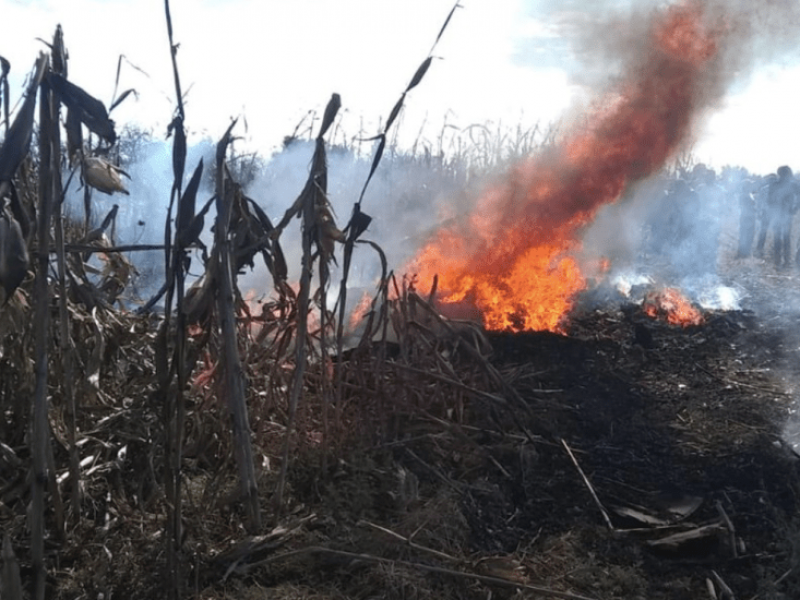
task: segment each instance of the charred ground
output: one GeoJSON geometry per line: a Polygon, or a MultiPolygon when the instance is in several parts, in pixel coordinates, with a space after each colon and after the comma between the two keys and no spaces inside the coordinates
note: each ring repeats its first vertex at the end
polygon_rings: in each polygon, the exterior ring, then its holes
{"type": "MultiPolygon", "coordinates": [[[[270,372],[263,349],[245,342],[254,440],[260,458],[259,483],[267,523],[263,536],[248,536],[242,529],[226,412],[214,395],[214,373],[198,372],[187,409],[183,566],[186,596],[207,598],[240,597],[316,598],[553,597],[695,599],[728,586],[737,598],[793,598],[800,589],[800,527],[796,519],[799,486],[798,459],[781,436],[798,374],[796,324],[800,313],[785,309],[796,296],[796,278],[752,259],[729,267],[750,294],[742,311],[704,312],[704,324],[685,329],[650,319],[635,304],[594,307],[573,313],[565,336],[551,333],[487,333],[482,341],[473,327],[459,332],[437,330],[422,317],[406,321],[406,336],[384,354],[378,347],[351,352],[343,365],[345,395],[324,445],[315,367],[300,412],[284,510],[276,511],[272,502],[285,408],[280,402],[280,370],[270,372]]],[[[155,386],[146,369],[153,322],[119,313],[99,318],[118,338],[106,348],[100,375],[106,382],[102,396],[82,409],[79,444],[92,463],[85,466],[81,516],[68,514],[64,539],[51,529],[49,583],[52,597],[159,597],[163,579],[162,410],[145,391],[155,386]]],[[[18,556],[23,580],[30,574],[24,516],[28,495],[25,445],[12,435],[14,455],[3,455],[2,520],[18,556]]],[[[58,397],[54,399],[57,474],[66,474],[67,459],[58,397]]]]}

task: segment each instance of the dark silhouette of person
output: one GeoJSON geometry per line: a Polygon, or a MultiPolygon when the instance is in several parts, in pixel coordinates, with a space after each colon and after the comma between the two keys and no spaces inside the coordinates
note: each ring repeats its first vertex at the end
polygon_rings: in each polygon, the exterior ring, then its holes
{"type": "Polygon", "coordinates": [[[770,185],[769,194],[769,204],[774,207],[776,220],[775,225],[776,234],[775,239],[774,259],[776,267],[785,268],[790,266],[791,256],[791,232],[792,220],[797,208],[797,185],[794,179],[792,171],[789,166],[781,166],[777,171],[778,179],[770,185]]]}
{"type": "Polygon", "coordinates": [[[756,232],[757,211],[756,202],[756,198],[754,192],[756,188],[754,179],[746,178],[742,183],[739,195],[740,206],[739,235],[739,241],[737,254],[737,258],[745,258],[751,255],[756,232]]]}
{"type": "Polygon", "coordinates": [[[701,162],[694,167],[691,173],[691,180],[694,191],[694,204],[689,206],[688,220],[691,225],[690,239],[687,248],[691,253],[690,265],[694,273],[716,273],[721,222],[720,215],[724,204],[725,190],[718,182],[716,172],[701,162]]]}
{"type": "Polygon", "coordinates": [[[777,182],[778,178],[777,174],[770,174],[765,178],[766,182],[758,188],[756,195],[756,200],[759,217],[759,231],[755,254],[759,257],[763,257],[766,240],[770,230],[776,223],[778,213],[777,209],[772,203],[774,199],[770,192],[773,184],[777,182]]]}

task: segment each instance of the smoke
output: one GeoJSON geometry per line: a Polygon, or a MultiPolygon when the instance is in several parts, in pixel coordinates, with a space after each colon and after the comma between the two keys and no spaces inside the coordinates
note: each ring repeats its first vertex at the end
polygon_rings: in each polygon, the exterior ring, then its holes
{"type": "MultiPolygon", "coordinates": [[[[590,110],[568,128],[559,143],[547,151],[519,162],[484,193],[476,209],[466,220],[441,230],[410,265],[428,286],[438,273],[446,301],[467,301],[474,304],[492,327],[551,328],[558,326],[552,315],[570,308],[564,298],[572,296],[586,284],[568,257],[578,248],[581,235],[603,207],[617,202],[632,185],[659,172],[690,137],[699,115],[720,97],[720,54],[725,32],[718,22],[709,19],[700,3],[687,3],[649,11],[646,19],[633,12],[625,29],[618,21],[613,36],[605,35],[595,46],[595,56],[617,56],[622,69],[611,87],[598,95],[590,110]],[[533,317],[548,301],[557,303],[557,308],[542,317],[533,317]],[[525,314],[521,325],[508,315],[525,314]]],[[[591,25],[588,38],[596,39],[599,33],[591,25]]]]}
{"type": "MultiPolygon", "coordinates": [[[[459,205],[468,201],[463,173],[447,166],[442,157],[405,155],[387,151],[363,198],[362,210],[374,218],[363,239],[374,241],[384,251],[390,269],[409,260],[437,225],[460,211],[459,205]]],[[[122,156],[123,167],[130,176],[125,182],[130,194],[109,196],[96,191],[92,193],[92,227],[96,227],[115,204],[119,205],[111,242],[117,245],[162,245],[173,174],[171,145],[168,141],[148,139],[143,135],[131,156],[122,156]]],[[[314,142],[296,141],[284,150],[273,155],[246,188],[246,194],[261,206],[275,224],[299,195],[307,179],[314,149],[314,142]]],[[[343,228],[349,219],[354,203],[358,200],[371,165],[371,155],[363,156],[350,149],[334,146],[328,149],[328,196],[338,225],[343,228]]],[[[126,257],[134,264],[139,274],[131,291],[134,297],[147,300],[165,282],[165,258],[163,250],[127,252],[126,257]]],[[[363,293],[375,293],[382,272],[380,258],[370,246],[357,244],[349,276],[350,302],[355,304],[363,293]]],[[[198,208],[214,195],[209,170],[214,163],[215,143],[203,138],[188,147],[184,186],[201,157],[204,161],[205,172],[197,200],[198,208]]],[[[264,298],[273,292],[273,282],[265,265],[257,255],[254,269],[241,273],[238,282],[240,290],[249,297],[264,298]]],[[[290,282],[299,280],[301,261],[300,221],[294,218],[281,237],[280,243],[286,257],[290,282]]],[[[79,223],[84,220],[83,189],[76,176],[66,194],[66,211],[69,218],[79,223]]],[[[211,227],[216,216],[213,204],[206,218],[201,240],[210,248],[213,242],[211,227]]],[[[188,282],[203,274],[199,252],[194,252],[188,282]]],[[[333,264],[329,298],[334,301],[338,293],[339,267],[333,264]]]]}
{"type": "MultiPolygon", "coordinates": [[[[648,48],[648,33],[665,9],[664,0],[599,0],[590,4],[580,0],[552,3],[535,0],[528,3],[530,12],[549,24],[557,43],[551,37],[522,43],[518,53],[520,61],[525,62],[533,55],[532,49],[545,50],[545,44],[561,52],[561,66],[568,69],[576,82],[586,85],[595,92],[604,90],[619,77],[634,70],[648,48]]],[[[800,5],[791,0],[767,0],[763,2],[749,2],[745,0],[685,0],[668,3],[674,7],[684,7],[702,11],[704,22],[717,31],[720,44],[717,53],[716,75],[720,84],[743,83],[756,68],[777,61],[795,61],[800,29],[800,5]]],[[[719,89],[711,89],[711,93],[717,94],[719,89]]]]}
{"type": "MultiPolygon", "coordinates": [[[[705,112],[719,105],[732,82],[739,81],[761,62],[786,55],[794,47],[800,9],[793,2],[771,1],[747,6],[744,2],[699,1],[664,6],[660,1],[619,1],[561,2],[544,15],[570,45],[574,78],[595,91],[585,113],[573,116],[562,137],[562,143],[547,152],[524,161],[494,181],[465,220],[460,216],[472,197],[452,175],[414,160],[387,156],[368,190],[363,209],[375,218],[365,237],[376,240],[387,253],[390,267],[410,263],[423,280],[430,281],[435,273],[450,271],[450,282],[443,278],[443,290],[474,286],[473,274],[480,273],[494,290],[506,294],[520,257],[548,243],[545,266],[559,265],[560,273],[573,270],[563,258],[577,255],[582,239],[584,263],[603,255],[624,264],[634,262],[645,239],[653,201],[667,193],[652,176],[689,143],[705,112]]],[[[161,243],[172,176],[169,145],[155,141],[129,169],[131,197],[119,199],[118,243],[161,243]]],[[[276,221],[291,204],[305,183],[311,156],[310,145],[297,143],[275,156],[247,191],[276,221]]],[[[369,160],[333,147],[329,153],[329,194],[339,226],[346,223],[369,170],[369,160]]],[[[378,259],[368,250],[359,250],[351,281],[353,286],[373,287],[380,272],[378,259]]],[[[299,268],[299,228],[297,220],[281,239],[293,279],[299,268]]],[[[164,259],[157,253],[132,255],[137,265],[158,280],[164,259]]],[[[271,281],[261,268],[241,281],[242,287],[267,292],[271,281]]],[[[208,142],[186,161],[188,171],[213,146],[208,142]]],[[[696,248],[682,247],[686,261],[677,256],[671,261],[675,266],[697,257],[696,248]]],[[[95,203],[101,207],[114,201],[95,193],[95,203]]],[[[78,195],[72,199],[75,211],[83,209],[78,195]]]]}
{"type": "MultiPolygon", "coordinates": [[[[694,197],[687,202],[658,177],[639,182],[631,182],[617,203],[602,208],[584,234],[584,256],[606,256],[621,268],[658,254],[663,277],[682,287],[695,301],[715,306],[710,299],[721,284],[716,274],[721,237],[738,236],[739,201],[743,194],[742,184],[746,173],[728,167],[709,185],[690,173],[675,173],[690,185],[694,197]],[[659,229],[669,227],[671,219],[685,221],[684,240],[666,240],[656,248],[653,243],[659,229]]],[[[796,51],[800,45],[800,6],[796,2],[772,1],[762,3],[711,0],[703,2],[684,2],[676,5],[700,7],[714,42],[714,56],[698,78],[695,88],[691,120],[678,150],[689,151],[707,116],[722,105],[732,89],[744,86],[756,69],[767,64],[796,61],[796,51]]],[[[563,30],[573,36],[576,56],[581,57],[581,67],[574,72],[576,78],[605,90],[620,83],[625,73],[640,72],[646,47],[642,43],[653,17],[664,10],[656,3],[638,2],[626,12],[609,10],[605,21],[581,25],[583,20],[562,12],[563,30]],[[603,30],[616,32],[614,36],[600,35],[603,30]],[[606,81],[605,87],[598,84],[601,80],[606,81]]],[[[738,306],[738,299],[720,299],[716,304],[738,306]]],[[[621,2],[601,3],[593,7],[620,8],[621,2]]]]}
{"type": "MultiPolygon", "coordinates": [[[[371,181],[363,200],[362,210],[374,218],[362,239],[376,242],[385,254],[390,269],[407,261],[423,243],[441,220],[446,219],[460,201],[467,183],[453,170],[445,167],[441,158],[412,156],[387,152],[371,181]]],[[[247,188],[246,193],[257,202],[275,223],[292,204],[302,189],[308,176],[314,143],[297,141],[287,148],[271,157],[264,170],[247,188]]],[[[353,206],[358,200],[371,166],[371,156],[360,156],[351,149],[334,146],[328,149],[328,197],[338,227],[343,228],[349,220],[353,206]]],[[[349,302],[356,303],[361,293],[375,293],[382,273],[380,257],[368,245],[356,245],[347,285],[356,292],[348,294],[349,302]]],[[[295,218],[281,236],[280,242],[288,264],[290,281],[299,280],[301,260],[300,222],[295,218]]],[[[271,281],[261,265],[240,279],[240,287],[261,297],[270,291],[271,281]]],[[[333,264],[331,274],[330,299],[336,299],[341,273],[339,265],[333,264]]]]}
{"type": "MultiPolygon", "coordinates": [[[[113,230],[107,232],[110,242],[116,245],[163,245],[165,240],[164,233],[173,179],[171,143],[165,141],[148,139],[140,142],[133,156],[122,156],[124,170],[130,175],[130,180],[125,179],[124,183],[131,195],[126,196],[118,194],[111,196],[93,190],[91,197],[91,219],[90,228],[98,226],[116,203],[119,207],[113,230]]],[[[165,256],[163,250],[146,250],[126,253],[127,259],[136,267],[138,274],[130,291],[135,299],[146,299],[158,290],[165,281],[165,256]]],[[[84,217],[84,191],[77,173],[65,196],[67,217],[82,224],[84,217]]],[[[213,162],[214,146],[210,140],[202,140],[190,146],[187,153],[187,181],[199,159],[203,156],[206,167],[213,162]]],[[[207,186],[199,192],[198,203],[211,196],[213,192],[207,186]]]]}
{"type": "MultiPolygon", "coordinates": [[[[689,188],[678,192],[661,179],[629,182],[619,201],[600,208],[582,237],[584,261],[600,255],[610,257],[613,266],[608,280],[629,292],[633,281],[649,281],[643,273],[655,273],[664,281],[676,284],[704,308],[724,310],[738,309],[742,300],[761,314],[777,311],[786,315],[798,310],[796,294],[780,292],[780,306],[763,304],[764,298],[749,297],[736,278],[747,275],[747,262],[738,261],[735,273],[718,274],[721,245],[736,246],[739,234],[740,200],[746,192],[742,174],[729,169],[712,182],[703,182],[689,173],[677,172],[689,188]],[[664,235],[681,231],[681,235],[664,235]]],[[[792,66],[797,62],[800,39],[800,3],[788,0],[749,2],[737,0],[712,0],[675,5],[700,8],[704,21],[714,34],[715,53],[694,87],[690,118],[680,140],[684,150],[691,149],[694,137],[702,133],[703,121],[714,111],[724,106],[728,95],[746,87],[754,73],[769,65],[792,66]]],[[[665,12],[660,2],[591,2],[590,14],[575,10],[575,2],[558,3],[551,13],[564,40],[570,40],[571,60],[566,61],[574,80],[603,98],[624,86],[630,75],[646,68],[648,48],[643,42],[655,16],[665,12]]],[[[796,401],[784,426],[783,437],[797,452],[800,447],[800,411],[796,401]]],[[[796,378],[796,366],[787,373],[775,368],[776,386],[783,387],[796,378]]],[[[787,345],[797,343],[789,332],[787,345]]],[[[580,122],[581,116],[573,114],[572,122],[580,122]]]]}

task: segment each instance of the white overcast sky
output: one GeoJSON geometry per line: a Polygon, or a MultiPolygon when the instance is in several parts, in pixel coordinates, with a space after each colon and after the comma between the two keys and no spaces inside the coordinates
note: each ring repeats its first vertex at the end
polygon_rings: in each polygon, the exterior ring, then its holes
{"type": "MultiPolygon", "coordinates": [[[[245,116],[248,129],[237,129],[267,156],[311,109],[321,113],[332,92],[340,93],[346,114],[343,132],[354,137],[363,121],[367,134],[374,134],[379,118],[385,118],[429,50],[454,0],[174,0],[170,1],[182,86],[187,95],[187,128],[217,139],[234,116],[245,116]]],[[[558,63],[570,64],[569,41],[559,38],[551,22],[553,5],[537,0],[463,0],[435,52],[437,57],[421,85],[410,93],[400,127],[406,141],[415,138],[422,122],[427,120],[426,138],[435,140],[444,118],[457,128],[479,123],[508,126],[553,123],[584,92],[558,63]]],[[[122,55],[148,76],[124,63],[119,91],[132,87],[140,93],[137,100],[130,98],[111,115],[120,124],[136,120],[162,134],[175,106],[163,0],[0,0],[0,54],[11,62],[12,96],[17,97],[42,45],[36,38],[51,40],[57,23],[62,25],[70,57],[69,78],[109,105],[113,91],[118,57],[122,55]]],[[[709,120],[694,149],[695,157],[717,167],[740,164],[755,172],[773,172],[781,163],[800,168],[800,69],[790,56],[778,64],[762,64],[709,120]]],[[[570,1],[573,9],[582,2],[570,1]]]]}

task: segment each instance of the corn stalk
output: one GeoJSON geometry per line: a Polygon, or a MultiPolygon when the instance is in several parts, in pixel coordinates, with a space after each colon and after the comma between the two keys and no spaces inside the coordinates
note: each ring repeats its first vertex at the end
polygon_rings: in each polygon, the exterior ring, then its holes
{"type": "Polygon", "coordinates": [[[181,596],[182,584],[180,550],[182,542],[181,491],[181,473],[183,436],[185,416],[184,395],[187,378],[185,354],[186,328],[183,307],[184,276],[183,265],[183,250],[179,244],[173,244],[171,222],[174,204],[181,194],[186,155],[186,141],[183,123],[185,115],[177,61],[178,46],[174,43],[169,1],[165,0],[165,13],[176,94],[177,112],[170,126],[170,132],[173,136],[173,181],[165,225],[166,298],[165,307],[165,319],[156,343],[157,367],[160,390],[164,403],[165,492],[167,503],[166,536],[167,597],[176,600],[181,596]],[[173,345],[172,361],[169,361],[172,306],[174,293],[177,293],[177,321],[173,345]],[[173,385],[174,376],[178,381],[173,385]]]}
{"type": "Polygon", "coordinates": [[[216,196],[217,218],[215,228],[215,261],[212,257],[212,268],[216,269],[217,293],[217,311],[222,338],[225,389],[233,426],[234,448],[239,474],[241,493],[247,516],[245,526],[250,533],[257,533],[261,527],[261,518],[258,492],[250,433],[250,428],[245,395],[243,371],[238,347],[234,303],[234,270],[232,266],[229,231],[231,212],[237,188],[227,176],[225,158],[235,120],[219,142],[216,151],[216,196]]]}
{"type": "MultiPolygon", "coordinates": [[[[324,136],[332,124],[341,105],[339,94],[333,94],[326,108],[321,127],[316,140],[310,173],[303,190],[271,234],[275,240],[291,219],[296,216],[301,217],[302,237],[302,255],[300,285],[297,301],[298,302],[296,336],[295,367],[292,379],[289,398],[289,413],[282,453],[282,464],[274,499],[277,511],[282,509],[286,478],[290,457],[290,449],[298,405],[302,392],[307,364],[308,320],[310,305],[313,264],[317,257],[320,261],[320,284],[323,291],[328,282],[328,264],[333,258],[334,241],[344,241],[343,234],[336,227],[329,209],[327,194],[327,167],[324,136]]],[[[327,309],[322,305],[323,316],[327,309]]],[[[324,327],[325,317],[321,319],[324,327]]]]}
{"type": "MultiPolygon", "coordinates": [[[[48,332],[50,316],[48,278],[50,224],[54,200],[53,187],[53,171],[58,167],[52,163],[54,151],[51,130],[58,127],[58,121],[54,119],[52,108],[53,92],[46,83],[41,83],[39,91],[40,128],[39,143],[40,162],[39,183],[39,205],[37,229],[38,249],[36,264],[34,323],[35,355],[35,370],[36,378],[33,404],[32,435],[32,455],[33,461],[31,531],[31,557],[33,569],[34,600],[43,600],[45,596],[46,573],[44,559],[45,515],[45,495],[48,478],[47,465],[48,446],[50,442],[48,415],[47,379],[48,375],[48,332]]],[[[48,57],[40,56],[37,66],[37,75],[40,80],[49,65],[48,57]]],[[[27,93],[36,93],[34,88],[27,93]]]]}

